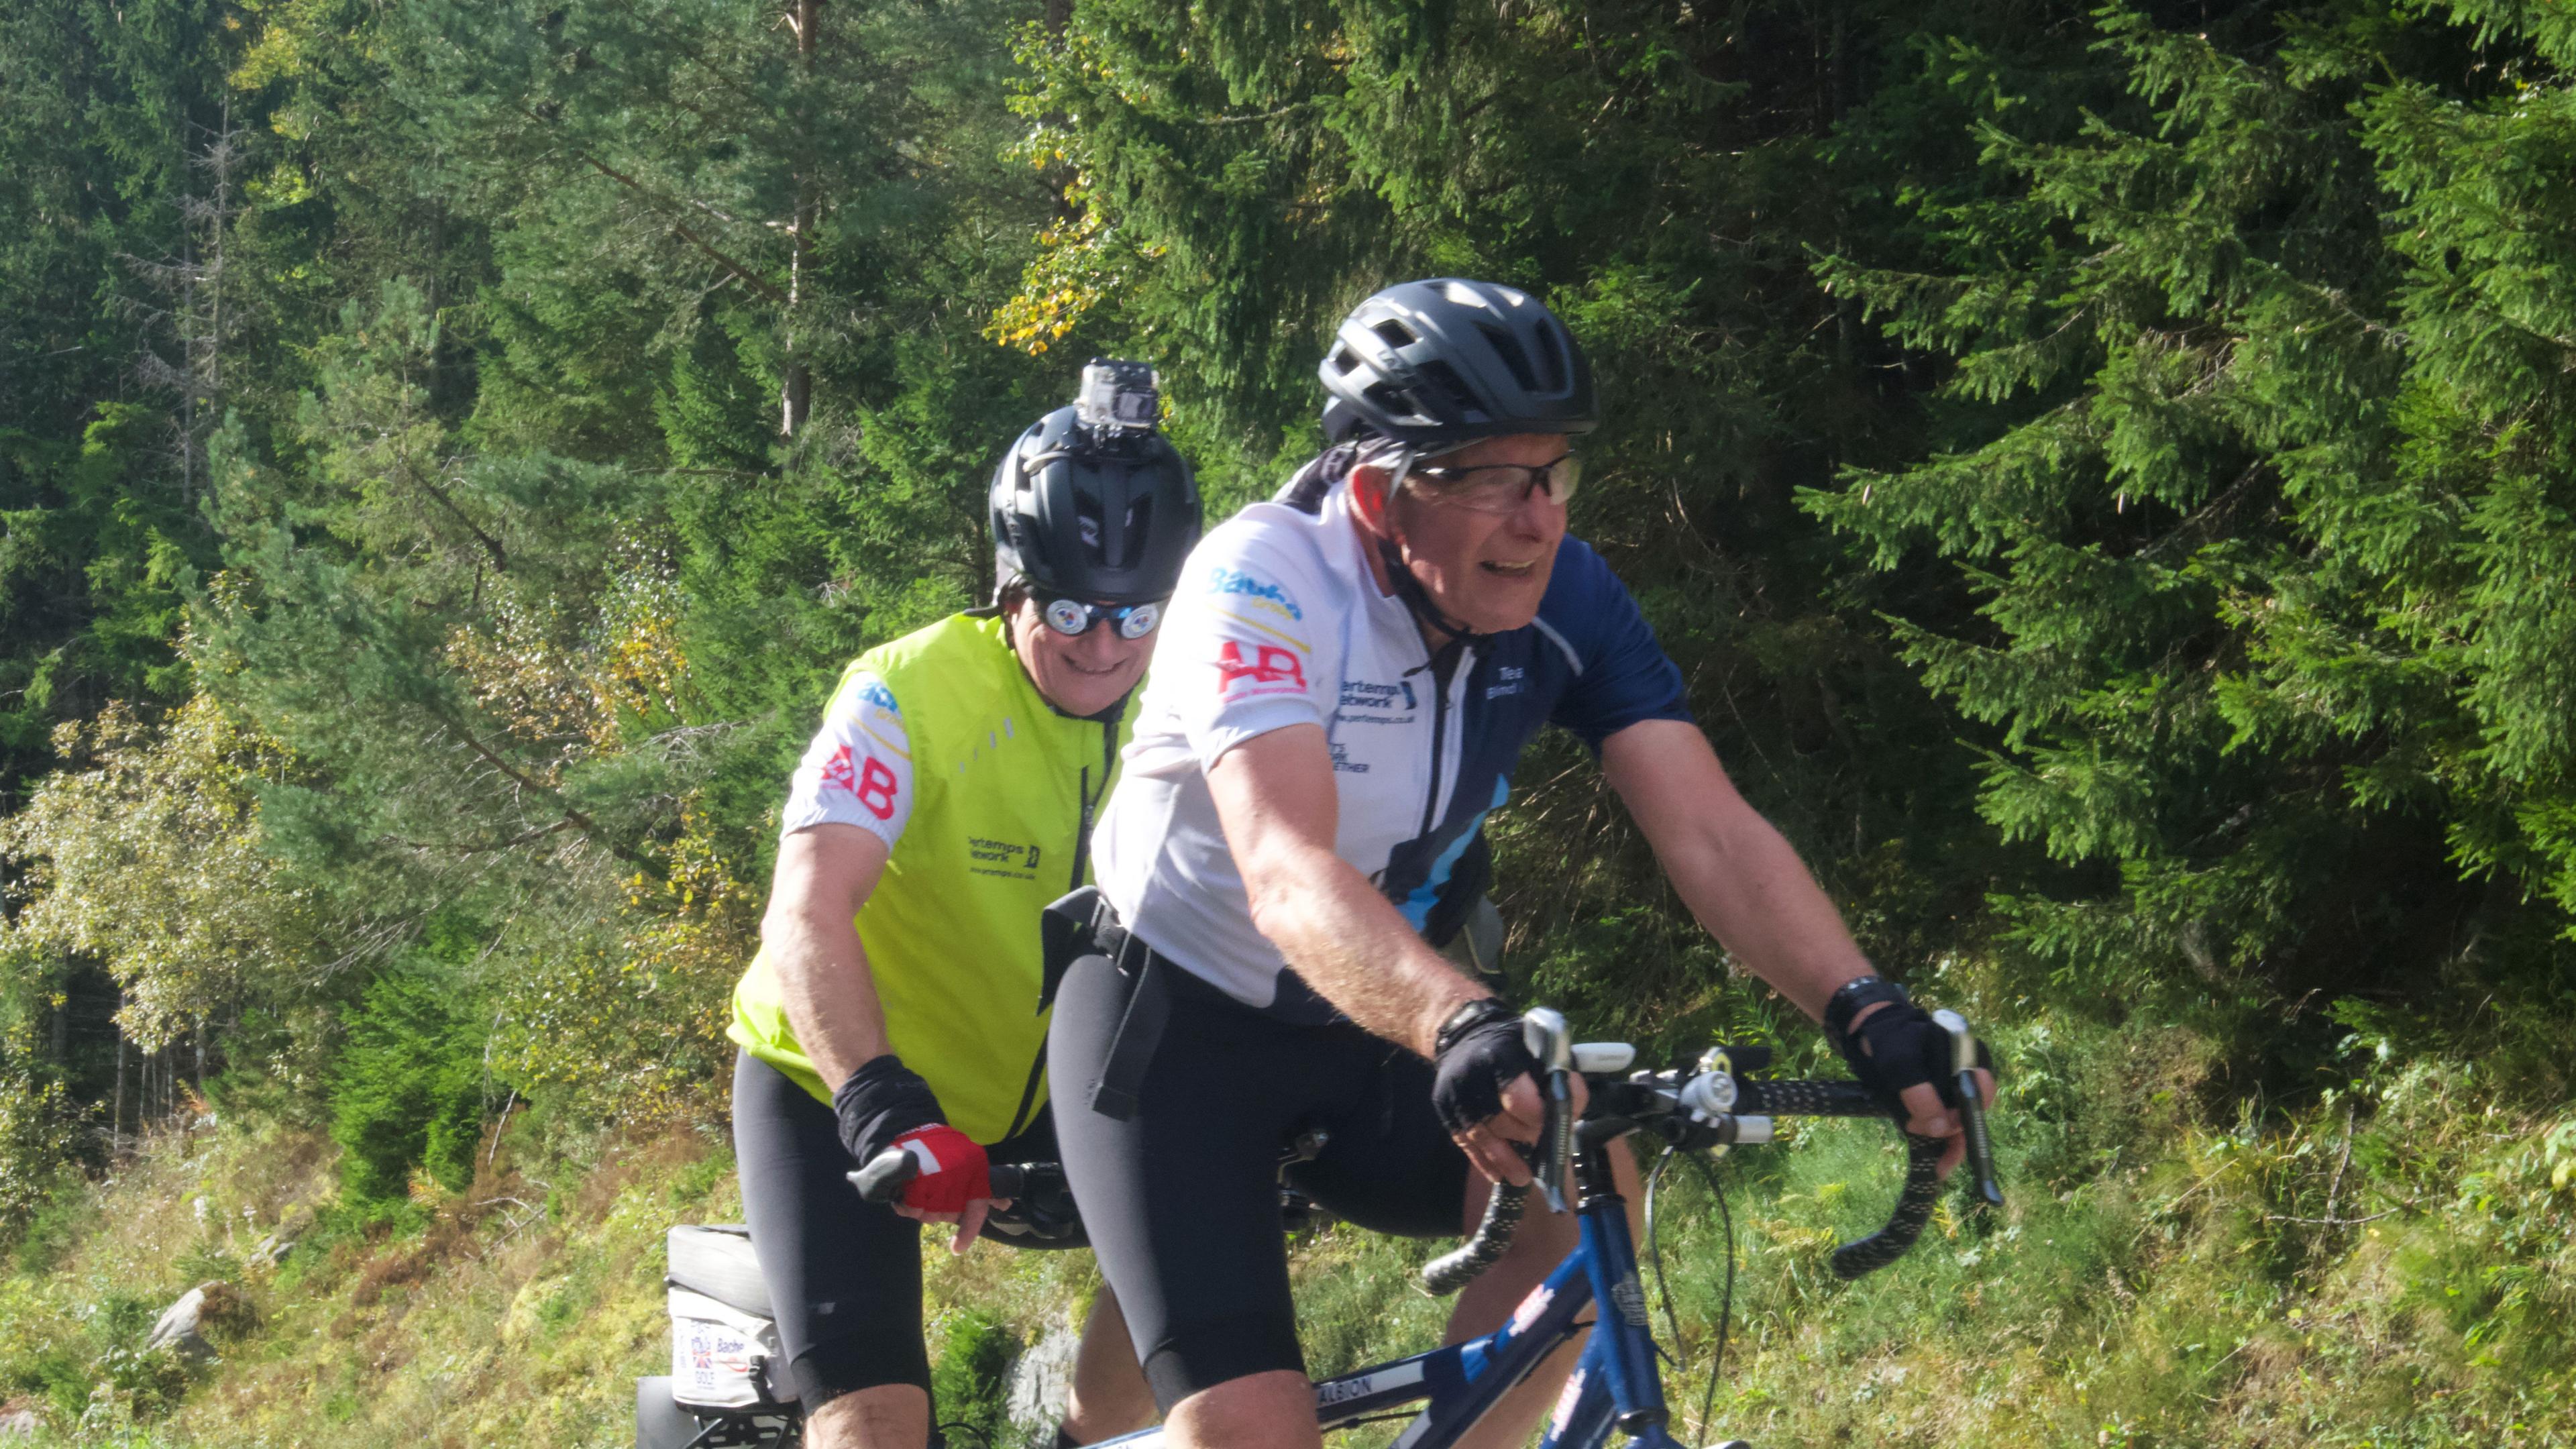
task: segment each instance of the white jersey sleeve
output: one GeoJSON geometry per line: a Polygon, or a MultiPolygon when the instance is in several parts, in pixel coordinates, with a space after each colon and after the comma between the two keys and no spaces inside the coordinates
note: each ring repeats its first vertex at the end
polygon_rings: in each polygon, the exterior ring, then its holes
{"type": "Polygon", "coordinates": [[[1327,725],[1332,716],[1339,677],[1339,631],[1324,604],[1329,594],[1310,544],[1239,523],[1216,531],[1191,556],[1158,645],[1155,670],[1164,680],[1159,696],[1174,703],[1175,722],[1201,770],[1211,768],[1229,749],[1256,736],[1297,724],[1327,725]]]}
{"type": "Polygon", "coordinates": [[[823,823],[845,823],[865,829],[892,848],[906,826],[913,801],[913,772],[908,733],[895,698],[880,677],[861,669],[847,677],[827,708],[824,720],[793,776],[783,820],[782,836],[823,823]]]}

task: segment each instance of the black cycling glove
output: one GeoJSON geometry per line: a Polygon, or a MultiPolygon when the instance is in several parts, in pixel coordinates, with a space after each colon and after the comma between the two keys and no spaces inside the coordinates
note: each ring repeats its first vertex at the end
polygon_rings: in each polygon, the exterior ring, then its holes
{"type": "Polygon", "coordinates": [[[833,1102],[841,1141],[857,1163],[868,1164],[905,1134],[925,1126],[945,1123],[945,1117],[929,1084],[891,1052],[871,1059],[852,1073],[834,1093],[833,1102]]]}
{"type": "Polygon", "coordinates": [[[1436,1041],[1433,1099],[1436,1112],[1453,1136],[1492,1118],[1502,1111],[1501,1092],[1514,1080],[1525,1075],[1537,1080],[1543,1068],[1527,1047],[1522,1019],[1498,1000],[1487,998],[1465,1006],[1440,1028],[1436,1041]]]}
{"type": "MultiPolygon", "coordinates": [[[[1907,1116],[1900,1097],[1906,1088],[1922,1083],[1934,1086],[1944,1104],[1954,1109],[1962,1106],[1951,1066],[1953,1046],[1948,1032],[1912,1001],[1902,987],[1873,975],[1860,977],[1840,988],[1829,1001],[1825,1021],[1829,1037],[1858,1081],[1874,1091],[1894,1116],[1907,1116]],[[1851,1022],[1863,1009],[1886,1002],[1855,1028],[1851,1022]]],[[[1990,1057],[1982,1040],[1978,1044],[1978,1065],[1990,1068],[1990,1057]]]]}

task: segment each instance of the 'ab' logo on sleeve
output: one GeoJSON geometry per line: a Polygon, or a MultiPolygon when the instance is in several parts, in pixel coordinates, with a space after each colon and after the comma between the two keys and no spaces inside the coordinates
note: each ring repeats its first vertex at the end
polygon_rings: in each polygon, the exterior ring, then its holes
{"type": "Polygon", "coordinates": [[[1271,645],[1256,645],[1253,659],[1245,659],[1243,643],[1228,640],[1220,651],[1217,662],[1221,694],[1230,699],[1306,691],[1307,683],[1295,651],[1271,645]]]}
{"type": "Polygon", "coordinates": [[[872,755],[862,762],[856,761],[850,746],[842,745],[821,769],[821,783],[827,789],[837,789],[852,796],[880,821],[891,819],[898,782],[891,769],[872,755]]]}

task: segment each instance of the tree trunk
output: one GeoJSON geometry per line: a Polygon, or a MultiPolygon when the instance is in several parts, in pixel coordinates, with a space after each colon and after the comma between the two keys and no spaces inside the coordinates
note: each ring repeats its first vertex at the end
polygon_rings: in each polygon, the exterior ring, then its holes
{"type": "MultiPolygon", "coordinates": [[[[781,407],[781,437],[791,439],[803,430],[810,410],[811,371],[798,350],[795,322],[819,211],[813,167],[814,159],[809,148],[796,175],[797,200],[789,229],[790,266],[783,352],[781,407]]],[[[791,25],[796,37],[800,71],[809,78],[818,52],[821,0],[793,0],[791,25]]]]}
{"type": "Polygon", "coordinates": [[[200,281],[195,252],[193,227],[182,231],[180,348],[183,374],[181,401],[182,411],[180,449],[182,468],[182,504],[193,510],[195,500],[196,462],[199,444],[198,421],[198,398],[201,364],[197,354],[202,341],[189,330],[199,313],[198,293],[200,281]]]}
{"type": "Polygon", "coordinates": [[[123,1149],[123,1131],[127,1070],[127,1042],[120,1028],[111,1023],[115,1036],[114,1044],[116,1065],[114,1095],[111,1120],[111,1140],[112,1156],[121,1156],[123,1149]]]}

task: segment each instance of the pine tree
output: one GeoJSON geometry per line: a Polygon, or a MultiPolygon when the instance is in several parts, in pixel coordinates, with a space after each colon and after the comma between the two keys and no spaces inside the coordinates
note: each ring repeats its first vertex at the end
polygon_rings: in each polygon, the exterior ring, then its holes
{"type": "Polygon", "coordinates": [[[2526,908],[2529,889],[2558,890],[2543,827],[2562,757],[2549,680],[2569,656],[2560,626],[2566,522],[2543,482],[2564,447],[2552,434],[2543,255],[2564,254],[2547,187],[2509,182],[2496,157],[2563,166],[2544,31],[2499,23],[2485,33],[2352,5],[2181,33],[2118,9],[2102,13],[2100,48],[2128,70],[2130,103],[2053,136],[2023,128],[2004,97],[1984,130],[1988,175],[2011,182],[1972,202],[1921,209],[1945,264],[1906,272],[1837,259],[1825,275],[1910,346],[1948,361],[1939,420],[1949,447],[1911,469],[1855,472],[1808,504],[1892,569],[1923,550],[1947,561],[1976,611],[1919,610],[1896,626],[1910,660],[1969,717],[1993,725],[1980,809],[2000,829],[2066,864],[1997,902],[2016,937],[2066,985],[2114,999],[2141,981],[2289,1003],[2525,960],[2554,926],[2526,908]]]}

